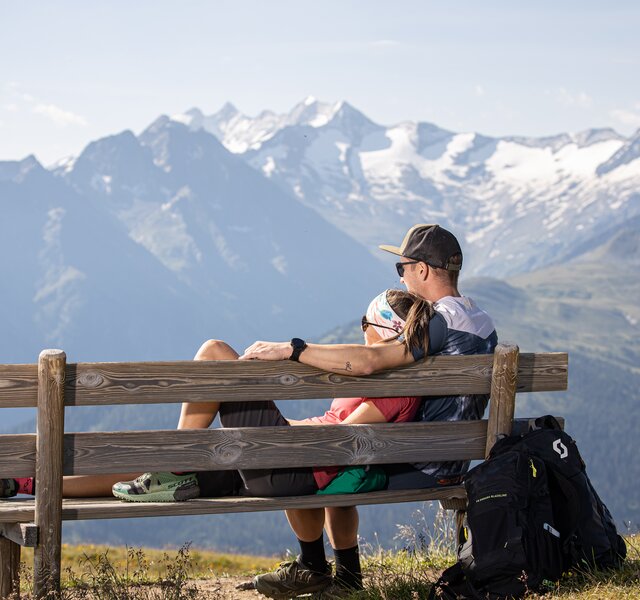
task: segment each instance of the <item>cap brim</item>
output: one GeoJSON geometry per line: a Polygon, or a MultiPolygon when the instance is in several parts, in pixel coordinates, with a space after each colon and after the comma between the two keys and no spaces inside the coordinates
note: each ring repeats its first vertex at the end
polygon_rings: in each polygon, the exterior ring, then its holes
{"type": "Polygon", "coordinates": [[[401,249],[399,247],[387,245],[378,245],[379,249],[386,251],[399,256],[403,256],[401,249]]]}

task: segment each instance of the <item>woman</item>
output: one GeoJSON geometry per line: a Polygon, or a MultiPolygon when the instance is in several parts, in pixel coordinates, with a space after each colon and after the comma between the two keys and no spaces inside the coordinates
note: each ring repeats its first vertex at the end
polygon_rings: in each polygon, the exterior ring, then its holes
{"type": "MultiPolygon", "coordinates": [[[[291,469],[219,471],[198,475],[192,474],[146,473],[134,480],[116,483],[113,488],[113,495],[127,501],[166,501],[183,500],[201,495],[210,496],[242,495],[271,497],[314,494],[330,485],[340,471],[336,468],[314,469],[304,467],[291,469]]],[[[223,427],[294,426],[329,424],[355,424],[411,421],[420,406],[420,397],[398,398],[348,398],[334,399],[329,410],[324,415],[301,420],[285,419],[274,402],[184,403],[178,429],[208,428],[218,414],[223,427]]],[[[398,290],[386,290],[371,302],[361,324],[367,346],[392,342],[401,338],[406,353],[425,344],[431,310],[430,303],[407,292],[398,290]]],[[[232,360],[241,357],[225,342],[211,341],[203,345],[195,359],[202,360],[232,360]]]]}
{"type": "MultiPolygon", "coordinates": [[[[190,473],[146,473],[138,477],[128,474],[65,477],[63,483],[63,497],[92,497],[109,495],[112,490],[117,497],[131,501],[169,501],[184,500],[201,495],[200,485],[205,496],[221,496],[238,494],[257,496],[281,496],[314,494],[331,483],[337,474],[336,469],[294,469],[221,471],[197,475],[190,473]]],[[[428,344],[428,323],[433,310],[428,302],[408,292],[397,290],[387,290],[372,300],[362,322],[366,347],[377,351],[361,353],[365,347],[358,345],[304,345],[323,353],[323,361],[335,356],[335,368],[327,369],[357,375],[405,364],[422,357],[428,344]]],[[[335,399],[325,415],[298,421],[285,419],[273,402],[183,403],[178,429],[197,429],[209,427],[218,413],[223,426],[230,427],[373,423],[412,420],[420,404],[419,397],[393,399],[377,398],[335,399]]],[[[211,339],[199,349],[194,360],[226,360],[254,358],[246,353],[241,357],[226,343],[211,339]]],[[[10,497],[18,493],[35,494],[34,478],[0,479],[0,497],[10,497]]],[[[290,358],[291,346],[287,344],[282,358],[290,358]]],[[[262,342],[258,342],[250,348],[259,348],[262,342]]]]}

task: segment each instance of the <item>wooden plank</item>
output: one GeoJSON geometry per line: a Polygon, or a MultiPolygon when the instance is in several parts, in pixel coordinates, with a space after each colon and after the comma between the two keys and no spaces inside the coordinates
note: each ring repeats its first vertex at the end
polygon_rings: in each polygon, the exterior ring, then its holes
{"type": "Polygon", "coordinates": [[[36,364],[0,364],[0,408],[19,407],[33,407],[37,406],[37,395],[38,373],[36,364]]]}
{"type": "Polygon", "coordinates": [[[62,483],[63,446],[64,424],[64,399],[66,354],[60,350],[44,350],[40,355],[38,369],[38,404],[36,474],[35,522],[40,532],[40,541],[34,551],[34,596],[38,599],[44,598],[52,594],[58,594],[60,590],[62,483]]]}
{"type": "MultiPolygon", "coordinates": [[[[64,443],[64,475],[95,474],[102,472],[113,472],[113,467],[106,467],[96,457],[97,453],[110,452],[107,461],[125,454],[127,450],[115,448],[119,433],[93,433],[65,434],[64,443]],[[92,465],[96,463],[98,468],[94,471],[92,465]]],[[[35,476],[35,450],[36,436],[32,434],[20,434],[16,435],[0,435],[0,477],[27,476],[35,476]]],[[[186,443],[195,445],[194,449],[189,449],[189,462],[192,458],[191,451],[200,457],[202,453],[202,440],[207,438],[206,432],[203,438],[198,435],[189,441],[181,437],[186,432],[181,432],[178,436],[177,446],[168,451],[175,453],[186,443]]],[[[154,462],[166,470],[175,458],[167,458],[163,461],[157,450],[147,447],[141,449],[142,455],[136,453],[136,462],[142,456],[153,453],[154,462]]],[[[512,433],[517,434],[526,432],[535,418],[522,418],[514,420],[512,433]]],[[[129,444],[138,442],[142,444],[141,435],[150,444],[151,431],[125,435],[125,448],[130,448],[129,444]],[[134,435],[138,439],[131,440],[129,435],[134,435]]],[[[166,445],[170,435],[173,444],[175,431],[163,432],[160,446],[166,445]]],[[[130,463],[128,467],[121,467],[114,470],[139,470],[141,462],[136,464],[130,463]]],[[[200,464],[209,460],[209,450],[204,448],[205,458],[195,458],[200,464]]],[[[440,427],[438,423],[424,423],[419,426],[429,428],[433,426],[440,427]]],[[[560,424],[564,429],[564,419],[556,416],[560,424]]],[[[464,436],[468,430],[461,429],[458,435],[464,436]]],[[[486,435],[486,420],[482,430],[482,436],[486,435]]],[[[298,430],[293,432],[294,438],[288,438],[289,443],[294,440],[298,430]]],[[[459,423],[448,424],[455,430],[459,423]]],[[[209,439],[207,443],[214,445],[214,439],[209,439]]],[[[397,424],[402,428],[408,424],[397,424]]],[[[430,437],[428,447],[432,447],[430,437]]],[[[185,455],[178,458],[183,461],[185,455]]],[[[177,468],[174,462],[171,468],[177,468]]],[[[408,446],[404,451],[409,452],[408,446]]],[[[197,468],[193,466],[184,468],[197,468]]],[[[316,434],[321,430],[315,430],[316,434]]],[[[375,428],[380,426],[369,426],[375,428]]]]}
{"type": "Polygon", "coordinates": [[[36,451],[36,434],[0,434],[0,478],[26,477],[35,475],[36,451]]]}
{"type": "MultiPolygon", "coordinates": [[[[315,495],[279,498],[237,497],[213,498],[202,498],[176,503],[143,503],[123,502],[114,498],[70,499],[63,500],[62,518],[67,521],[101,519],[234,513],[283,510],[290,508],[315,508],[327,506],[340,506],[363,505],[438,500],[449,498],[465,498],[465,491],[461,485],[441,488],[420,490],[382,491],[359,494],[329,495],[315,495]]],[[[20,499],[0,504],[0,521],[19,522],[33,518],[34,507],[33,500],[20,499]]]]}
{"type": "Polygon", "coordinates": [[[487,421],[407,423],[370,425],[231,428],[182,431],[173,430],[102,433],[78,433],[65,435],[65,450],[64,473],[77,475],[106,473],[178,470],[213,470],[358,464],[462,460],[484,458],[487,421]]]}
{"type": "Polygon", "coordinates": [[[39,534],[38,527],[33,523],[0,523],[0,536],[10,540],[23,547],[36,547],[38,542],[39,534]]]}
{"type": "Polygon", "coordinates": [[[568,353],[520,353],[518,363],[517,392],[565,391],[568,387],[568,353]]]}
{"type": "Polygon", "coordinates": [[[11,540],[0,536],[0,599],[19,599],[20,587],[19,571],[20,565],[20,556],[21,550],[20,546],[11,540]]]}
{"type": "Polygon", "coordinates": [[[514,344],[500,344],[495,348],[490,401],[489,417],[485,452],[487,456],[500,435],[510,435],[514,415],[519,352],[518,347],[514,344]]]}
{"type": "MultiPolygon", "coordinates": [[[[223,389],[238,385],[242,388],[233,396],[224,395],[212,398],[219,400],[283,399],[310,398],[386,394],[379,382],[389,380],[390,373],[380,373],[368,377],[350,378],[336,374],[330,375],[290,361],[241,363],[248,366],[245,375],[239,375],[239,366],[227,368],[219,363],[197,363],[191,361],[159,363],[81,363],[67,365],[67,405],[78,405],[171,402],[181,401],[184,394],[189,394],[189,401],[210,401],[212,387],[222,385],[223,389]],[[245,397],[243,390],[264,377],[269,378],[260,385],[260,398],[245,397]],[[300,392],[299,386],[307,383],[314,384],[308,392],[300,392]]],[[[455,393],[467,393],[479,384],[478,393],[488,393],[491,361],[488,357],[469,356],[465,357],[434,357],[416,365],[397,370],[393,381],[407,387],[392,389],[395,394],[413,394],[415,389],[410,380],[417,375],[426,378],[414,381],[420,394],[428,392],[434,395],[448,391],[455,385],[461,391],[455,393]],[[446,369],[441,373],[434,373],[433,369],[446,369]],[[477,371],[467,365],[476,363],[477,371]]],[[[567,388],[568,359],[566,353],[521,354],[518,381],[518,392],[563,390],[567,388]]],[[[0,365],[0,407],[37,407],[37,365],[0,365]]]]}
{"type": "MultiPolygon", "coordinates": [[[[248,401],[306,399],[363,396],[370,397],[483,393],[490,393],[492,355],[430,357],[412,365],[363,377],[352,377],[322,371],[293,361],[200,361],[133,363],[81,363],[67,367],[66,405],[169,403],[173,402],[248,401]]],[[[545,353],[524,356],[518,391],[523,392],[567,389],[567,353],[545,353]]]]}

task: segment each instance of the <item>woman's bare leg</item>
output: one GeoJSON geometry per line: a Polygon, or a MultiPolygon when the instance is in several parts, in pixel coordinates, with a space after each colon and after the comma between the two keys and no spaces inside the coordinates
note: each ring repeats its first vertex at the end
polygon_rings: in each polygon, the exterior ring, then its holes
{"type": "Polygon", "coordinates": [[[89,475],[85,476],[65,476],[63,479],[63,488],[62,495],[66,498],[89,497],[103,497],[112,495],[112,486],[117,482],[135,479],[141,473],[125,473],[123,474],[89,475]]]}
{"type": "MultiPolygon", "coordinates": [[[[186,402],[182,404],[181,413],[177,429],[204,429],[210,426],[218,412],[220,404],[219,402],[189,403],[186,402]]],[[[194,360],[202,361],[223,360],[236,360],[239,355],[233,348],[224,342],[219,340],[209,340],[203,344],[195,355],[194,360]]]]}
{"type": "MultiPolygon", "coordinates": [[[[112,487],[115,483],[135,479],[141,473],[125,473],[121,474],[89,475],[85,476],[67,476],[63,478],[63,497],[93,497],[112,496],[112,487]]],[[[208,427],[213,421],[219,409],[219,402],[209,403],[183,403],[179,422],[178,429],[203,429],[208,427]]],[[[227,343],[217,340],[209,340],[203,344],[195,355],[194,360],[233,360],[238,358],[238,354],[227,343]]]]}

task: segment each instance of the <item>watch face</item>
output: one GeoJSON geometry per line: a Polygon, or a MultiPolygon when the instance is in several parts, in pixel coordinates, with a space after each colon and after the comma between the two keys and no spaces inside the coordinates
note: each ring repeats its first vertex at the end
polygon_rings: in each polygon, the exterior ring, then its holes
{"type": "Polygon", "coordinates": [[[291,340],[291,344],[294,349],[299,349],[303,348],[305,345],[305,341],[299,338],[294,338],[291,340]]]}

